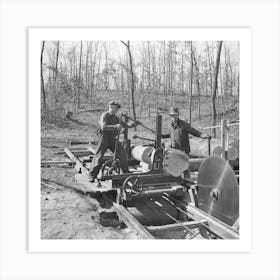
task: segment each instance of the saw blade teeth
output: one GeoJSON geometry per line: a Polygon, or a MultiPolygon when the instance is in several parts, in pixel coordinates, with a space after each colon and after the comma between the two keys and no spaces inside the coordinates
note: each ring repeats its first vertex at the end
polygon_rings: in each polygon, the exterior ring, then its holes
{"type": "Polygon", "coordinates": [[[215,156],[211,156],[204,161],[201,165],[199,170],[197,183],[198,185],[198,198],[199,206],[202,210],[224,222],[232,226],[239,216],[239,190],[237,181],[234,172],[228,162],[219,157],[215,156]]]}

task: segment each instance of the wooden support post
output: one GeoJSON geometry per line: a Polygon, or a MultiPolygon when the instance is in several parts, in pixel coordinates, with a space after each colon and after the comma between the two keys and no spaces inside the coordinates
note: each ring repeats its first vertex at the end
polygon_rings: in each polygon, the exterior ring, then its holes
{"type": "Polygon", "coordinates": [[[194,205],[192,206],[198,207],[199,203],[198,205],[197,192],[197,187],[195,186],[191,186],[188,191],[190,196],[191,202],[194,205]]]}
{"type": "Polygon", "coordinates": [[[221,122],[221,140],[222,154],[222,158],[228,161],[228,155],[229,137],[229,120],[226,120],[222,119],[221,122]]]}
{"type": "Polygon", "coordinates": [[[127,226],[133,230],[138,234],[144,239],[154,239],[153,235],[142,225],[141,225],[135,217],[131,215],[127,209],[122,205],[114,203],[113,206],[117,213],[120,220],[124,222],[127,226]]]}
{"type": "Polygon", "coordinates": [[[156,142],[155,144],[156,148],[161,148],[161,137],[162,121],[162,115],[158,114],[156,116],[156,142]]]}

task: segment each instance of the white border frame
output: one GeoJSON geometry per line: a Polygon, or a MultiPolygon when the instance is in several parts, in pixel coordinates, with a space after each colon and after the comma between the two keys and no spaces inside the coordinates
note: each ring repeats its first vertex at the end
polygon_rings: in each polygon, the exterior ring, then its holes
{"type": "Polygon", "coordinates": [[[280,246],[279,238],[280,234],[280,179],[279,175],[280,109],[279,86],[280,66],[279,62],[280,36],[280,7],[279,0],[224,0],[138,1],[100,1],[0,0],[0,51],[1,55],[0,72],[0,127],[1,131],[0,176],[0,280],[23,280],[54,279],[80,280],[105,279],[125,280],[138,279],[156,279],[161,280],[174,279],[211,279],[215,280],[234,279],[279,280],[280,246]],[[119,254],[103,254],[87,253],[75,254],[29,253],[27,246],[28,229],[27,164],[28,153],[27,149],[28,109],[27,80],[27,28],[32,26],[91,27],[92,26],[140,26],[237,27],[248,27],[252,28],[253,66],[253,101],[253,186],[252,195],[253,221],[252,250],[248,253],[197,253],[153,254],[149,253],[119,254]],[[263,146],[269,137],[269,142],[263,154],[263,146]],[[15,166],[15,159],[19,159],[19,165],[15,166]],[[270,163],[267,167],[264,162],[270,163]]]}
{"type": "Polygon", "coordinates": [[[29,252],[36,252],[249,252],[251,248],[251,223],[252,219],[251,212],[251,202],[252,196],[251,192],[252,180],[252,150],[247,148],[252,144],[252,110],[251,77],[252,65],[251,30],[247,28],[199,28],[173,27],[102,28],[29,28],[29,170],[29,252]],[[40,49],[42,40],[50,41],[63,40],[69,41],[76,40],[172,40],[200,41],[207,40],[240,41],[240,139],[241,167],[240,171],[241,177],[240,182],[240,240],[128,240],[41,240],[40,212],[40,166],[40,49]]]}

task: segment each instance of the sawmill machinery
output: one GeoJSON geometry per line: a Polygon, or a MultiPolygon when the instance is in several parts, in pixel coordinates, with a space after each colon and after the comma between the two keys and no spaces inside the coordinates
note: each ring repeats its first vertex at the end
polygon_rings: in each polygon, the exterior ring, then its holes
{"type": "MultiPolygon", "coordinates": [[[[161,142],[161,132],[162,116],[158,114],[156,118],[156,127],[154,145],[140,145],[132,146],[129,150],[129,154],[131,158],[139,163],[138,168],[132,173],[126,173],[120,174],[114,171],[108,172],[100,177],[101,181],[111,180],[113,187],[117,189],[117,203],[126,205],[130,205],[133,201],[149,200],[154,202],[161,201],[158,205],[161,205],[163,200],[174,204],[180,211],[185,213],[185,218],[189,220],[207,220],[207,224],[224,236],[224,229],[228,238],[237,238],[238,234],[237,230],[238,226],[239,212],[239,187],[236,175],[228,161],[217,155],[211,156],[202,160],[196,177],[184,178],[181,174],[186,170],[190,168],[190,159],[184,152],[170,148],[164,149],[161,142]]],[[[170,221],[174,220],[178,221],[178,217],[165,213],[171,217],[170,221]]],[[[162,211],[165,211],[163,206],[162,211]]]]}
{"type": "MultiPolygon", "coordinates": [[[[191,158],[183,152],[176,149],[166,148],[162,145],[161,137],[162,121],[162,115],[157,114],[155,131],[148,129],[156,135],[150,145],[132,145],[125,130],[122,143],[128,152],[130,173],[121,173],[117,158],[111,156],[107,158],[103,165],[99,179],[99,183],[95,190],[102,192],[102,188],[116,191],[116,210],[125,209],[125,215],[132,215],[141,224],[148,226],[172,224],[182,226],[190,238],[206,238],[239,239],[239,188],[238,177],[229,160],[236,160],[237,143],[231,144],[233,151],[218,148],[214,149],[210,148],[210,138],[208,142],[208,157],[200,158],[191,158]],[[195,172],[190,172],[190,176],[183,176],[185,170],[193,171],[194,164],[196,164],[195,172]],[[195,231],[193,225],[198,225],[199,235],[195,231]]],[[[85,162],[79,159],[66,148],[67,154],[81,173],[89,173],[85,162]]],[[[127,115],[121,115],[127,123],[129,119],[127,115]]],[[[140,227],[136,223],[136,229],[140,227]]]]}

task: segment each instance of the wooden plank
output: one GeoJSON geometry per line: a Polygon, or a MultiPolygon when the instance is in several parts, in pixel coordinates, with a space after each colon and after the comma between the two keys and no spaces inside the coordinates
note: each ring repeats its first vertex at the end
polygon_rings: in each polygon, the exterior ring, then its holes
{"type": "Polygon", "coordinates": [[[72,140],[71,142],[70,140],[70,144],[71,146],[78,145],[82,145],[91,144],[96,145],[97,143],[97,141],[84,141],[76,140],[72,140]]]}
{"type": "Polygon", "coordinates": [[[87,147],[88,151],[89,151],[94,154],[96,153],[96,149],[92,146],[90,145],[87,147]]]}
{"type": "Polygon", "coordinates": [[[113,207],[116,211],[120,220],[124,222],[127,226],[133,230],[138,234],[144,239],[155,239],[151,233],[142,225],[138,222],[136,218],[130,214],[128,210],[122,205],[115,203],[113,203],[113,207]]]}
{"type": "Polygon", "coordinates": [[[51,188],[57,190],[57,188],[49,184],[47,184],[41,181],[41,185],[43,185],[43,186],[51,188]]]}
{"type": "Polygon", "coordinates": [[[76,163],[75,167],[81,172],[86,173],[84,174],[89,175],[89,170],[85,167],[83,165],[82,161],[77,158],[69,149],[65,147],[64,150],[67,155],[70,159],[76,163]]]}
{"type": "MultiPolygon", "coordinates": [[[[87,150],[71,150],[72,153],[79,157],[87,156],[91,156],[93,155],[91,151],[87,150]]],[[[55,152],[55,154],[60,155],[65,155],[65,151],[63,150],[64,151],[59,151],[55,152]]]]}
{"type": "Polygon", "coordinates": [[[42,160],[41,165],[53,165],[66,164],[70,164],[72,165],[76,163],[73,161],[43,161],[42,160]]]}
{"type": "Polygon", "coordinates": [[[182,224],[178,224],[178,223],[171,224],[160,226],[148,226],[147,229],[152,233],[160,231],[179,230],[184,229],[183,225],[186,226],[191,229],[194,228],[198,228],[196,227],[202,226],[202,224],[206,223],[206,220],[198,220],[200,221],[196,221],[182,222],[182,224]]]}
{"type": "Polygon", "coordinates": [[[224,239],[239,239],[239,233],[231,227],[228,225],[209,215],[203,211],[191,205],[187,205],[186,207],[186,211],[192,220],[206,220],[211,231],[216,234],[220,237],[224,239]]]}

